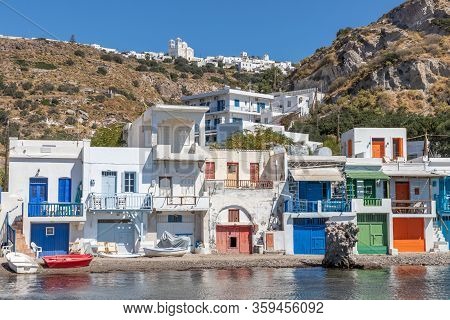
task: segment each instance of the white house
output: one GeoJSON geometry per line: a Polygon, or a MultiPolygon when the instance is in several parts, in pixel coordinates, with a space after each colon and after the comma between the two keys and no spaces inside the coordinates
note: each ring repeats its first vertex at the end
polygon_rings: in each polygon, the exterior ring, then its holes
{"type": "Polygon", "coordinates": [[[83,149],[88,141],[50,141],[42,140],[38,141],[22,140],[10,138],[9,165],[9,178],[8,193],[2,193],[2,212],[9,212],[9,222],[16,230],[16,249],[26,250],[33,241],[41,246],[44,254],[58,254],[67,253],[69,242],[83,236],[83,229],[86,217],[82,199],[83,164],[83,149]]]}
{"type": "Polygon", "coordinates": [[[355,128],[346,132],[341,135],[341,147],[342,155],[351,158],[382,158],[388,161],[391,160],[406,160],[407,152],[407,137],[405,128],[355,128]]]}
{"type": "Polygon", "coordinates": [[[271,95],[245,91],[237,89],[233,89],[227,86],[223,87],[225,88],[215,91],[207,92],[189,96],[183,96],[182,100],[186,105],[193,106],[205,106],[209,108],[205,118],[206,136],[206,143],[217,142],[217,125],[224,123],[235,123],[243,121],[248,121],[254,123],[261,123],[261,114],[263,110],[270,107],[274,97],[271,95]]]}
{"type": "Polygon", "coordinates": [[[209,198],[205,190],[203,173],[207,154],[205,147],[205,114],[208,108],[204,107],[195,107],[187,108],[183,106],[158,105],[150,108],[140,117],[124,128],[128,148],[150,148],[151,152],[145,164],[143,179],[150,185],[149,191],[152,195],[153,211],[148,217],[148,227],[146,241],[156,241],[165,230],[177,235],[185,235],[191,237],[192,246],[198,241],[209,245],[208,220],[209,198]],[[195,139],[195,132],[198,132],[198,140],[195,139]]]}

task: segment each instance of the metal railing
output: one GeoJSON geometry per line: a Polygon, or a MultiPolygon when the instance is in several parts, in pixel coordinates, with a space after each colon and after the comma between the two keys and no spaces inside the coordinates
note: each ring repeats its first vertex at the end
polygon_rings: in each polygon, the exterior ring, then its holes
{"type": "Polygon", "coordinates": [[[329,199],[331,200],[316,201],[300,200],[296,200],[292,201],[292,210],[297,213],[304,212],[351,212],[351,201],[343,200],[335,200],[329,199]]]}
{"type": "Polygon", "coordinates": [[[366,206],[382,206],[382,199],[378,198],[364,198],[363,201],[363,205],[366,206]]]}
{"type": "Polygon", "coordinates": [[[232,180],[229,179],[225,180],[213,180],[215,181],[223,181],[224,183],[224,187],[227,188],[233,188],[252,189],[272,189],[273,187],[273,181],[260,180],[256,181],[252,180],[232,180]]]}
{"type": "Polygon", "coordinates": [[[163,197],[165,196],[161,196],[157,197],[154,197],[159,199],[163,198],[165,203],[168,205],[197,205],[199,197],[195,196],[169,196],[163,197]]]}
{"type": "Polygon", "coordinates": [[[148,210],[152,209],[152,194],[132,193],[123,193],[112,195],[108,195],[96,193],[92,193],[88,196],[87,203],[87,209],[92,211],[101,210],[148,210]]]}
{"type": "Polygon", "coordinates": [[[83,205],[80,203],[28,203],[28,217],[79,217],[83,216],[83,205]]]}
{"type": "Polygon", "coordinates": [[[395,214],[432,214],[432,200],[392,200],[392,212],[395,214]]]}

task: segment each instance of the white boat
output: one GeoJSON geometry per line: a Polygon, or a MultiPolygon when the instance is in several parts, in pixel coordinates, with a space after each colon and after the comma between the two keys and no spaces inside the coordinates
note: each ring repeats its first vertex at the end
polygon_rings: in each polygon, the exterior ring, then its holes
{"type": "Polygon", "coordinates": [[[179,257],[183,256],[190,251],[188,250],[190,249],[182,248],[160,248],[154,247],[156,248],[143,248],[145,253],[145,256],[150,257],[179,257]]]}
{"type": "Polygon", "coordinates": [[[135,258],[141,257],[144,255],[142,254],[124,253],[107,253],[101,252],[97,255],[100,257],[107,258],[116,258],[120,259],[135,258]]]}
{"type": "Polygon", "coordinates": [[[36,273],[38,268],[38,264],[37,263],[33,261],[34,260],[25,254],[12,252],[6,255],[6,260],[7,258],[9,268],[15,272],[19,274],[23,274],[36,273]]]}

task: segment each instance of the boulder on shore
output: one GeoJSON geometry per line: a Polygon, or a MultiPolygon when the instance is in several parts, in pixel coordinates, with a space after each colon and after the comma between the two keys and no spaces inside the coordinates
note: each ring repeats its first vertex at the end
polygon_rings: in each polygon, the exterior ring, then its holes
{"type": "Polygon", "coordinates": [[[326,234],[326,251],[325,256],[322,262],[322,266],[329,268],[352,268],[357,265],[352,257],[353,250],[357,242],[358,227],[353,223],[348,223],[328,222],[325,230],[326,234]]]}

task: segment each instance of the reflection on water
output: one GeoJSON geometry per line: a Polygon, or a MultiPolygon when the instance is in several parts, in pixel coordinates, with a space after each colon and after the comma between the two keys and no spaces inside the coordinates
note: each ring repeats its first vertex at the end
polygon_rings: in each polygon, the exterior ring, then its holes
{"type": "Polygon", "coordinates": [[[372,270],[329,270],[320,268],[290,269],[240,269],[218,270],[171,271],[144,273],[140,272],[93,274],[59,275],[0,275],[0,299],[204,299],[450,299],[450,267],[397,266],[388,269],[372,270]]]}

